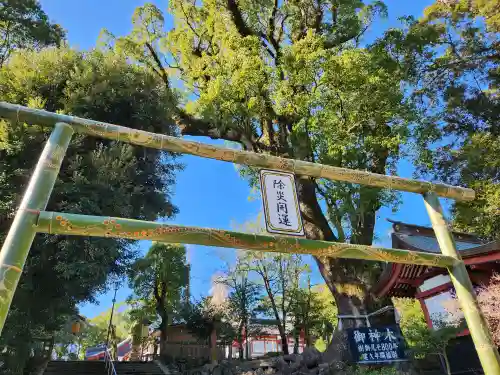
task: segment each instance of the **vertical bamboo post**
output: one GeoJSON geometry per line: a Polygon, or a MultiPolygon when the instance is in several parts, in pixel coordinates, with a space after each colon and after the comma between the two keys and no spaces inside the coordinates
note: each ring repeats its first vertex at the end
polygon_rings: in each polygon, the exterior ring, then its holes
{"type": "Polygon", "coordinates": [[[0,334],[1,334],[15,291],[36,232],[35,228],[39,211],[45,210],[47,204],[73,133],[73,129],[70,125],[63,123],[57,123],[42,152],[16,215],[0,252],[0,334]]]}
{"type": "Polygon", "coordinates": [[[500,358],[496,347],[493,342],[492,338],[485,319],[479,307],[476,295],[469,277],[466,267],[457,251],[455,243],[443,214],[441,205],[437,196],[433,193],[426,193],[424,197],[425,204],[437,239],[442,253],[455,258],[460,261],[455,265],[448,268],[449,274],[453,284],[475,346],[484,371],[485,375],[496,375],[500,374],[500,358]]]}

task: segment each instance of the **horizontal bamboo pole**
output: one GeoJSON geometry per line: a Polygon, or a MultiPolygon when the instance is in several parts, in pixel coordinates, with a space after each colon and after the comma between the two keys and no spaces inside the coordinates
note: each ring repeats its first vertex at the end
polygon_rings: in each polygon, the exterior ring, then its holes
{"type": "Polygon", "coordinates": [[[378,174],[357,170],[353,170],[314,163],[298,160],[282,158],[270,155],[248,152],[183,140],[179,138],[147,132],[92,120],[48,112],[43,110],[29,108],[0,101],[0,117],[36,125],[54,126],[55,122],[63,122],[71,124],[77,132],[102,138],[121,141],[137,145],[180,153],[185,153],[203,157],[256,167],[286,171],[294,174],[347,182],[382,188],[419,193],[433,192],[439,196],[462,201],[474,200],[475,194],[472,189],[452,186],[444,184],[435,184],[428,182],[378,174]]]}
{"type": "Polygon", "coordinates": [[[243,233],[239,232],[193,227],[170,225],[160,223],[120,218],[83,215],[42,211],[39,216],[36,231],[41,233],[103,237],[124,238],[136,240],[150,240],[164,242],[193,244],[250,250],[274,252],[309,254],[319,257],[327,257],[346,258],[443,267],[453,266],[456,262],[454,258],[438,254],[351,244],[312,240],[293,237],[243,233]]]}

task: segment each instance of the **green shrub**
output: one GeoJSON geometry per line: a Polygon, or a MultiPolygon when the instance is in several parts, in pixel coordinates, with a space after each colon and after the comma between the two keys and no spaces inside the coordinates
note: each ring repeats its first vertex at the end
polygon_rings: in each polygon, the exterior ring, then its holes
{"type": "Polygon", "coordinates": [[[377,369],[373,369],[366,367],[358,366],[357,368],[356,366],[354,373],[351,375],[397,375],[397,371],[395,368],[391,367],[384,367],[377,369]]]}

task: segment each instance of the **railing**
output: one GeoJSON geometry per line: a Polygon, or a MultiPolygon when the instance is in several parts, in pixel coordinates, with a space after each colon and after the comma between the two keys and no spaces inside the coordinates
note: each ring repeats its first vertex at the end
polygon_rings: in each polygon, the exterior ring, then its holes
{"type": "Polygon", "coordinates": [[[110,355],[108,347],[106,345],[105,349],[104,360],[105,364],[106,372],[107,375],[117,375],[117,373],[112,359],[110,355]]]}

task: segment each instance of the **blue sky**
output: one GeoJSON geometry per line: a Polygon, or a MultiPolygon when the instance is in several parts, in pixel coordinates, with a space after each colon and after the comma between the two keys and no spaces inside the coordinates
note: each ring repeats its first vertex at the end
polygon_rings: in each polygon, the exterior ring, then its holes
{"type": "MultiPolygon", "coordinates": [[[[175,188],[174,203],[180,208],[180,212],[172,222],[177,224],[216,228],[231,229],[234,222],[241,223],[255,218],[261,209],[260,199],[249,200],[250,190],[246,181],[240,178],[234,165],[227,163],[190,156],[186,156],[182,158],[186,166],[185,170],[178,174],[177,183],[175,188]]],[[[106,28],[116,35],[127,34],[131,28],[131,17],[135,8],[147,2],[138,0],[41,0],[42,6],[53,22],[59,23],[67,32],[67,37],[70,45],[77,48],[86,49],[93,47],[102,28],[106,28]]],[[[192,266],[191,277],[192,296],[197,297],[208,294],[212,275],[223,268],[226,261],[231,261],[234,257],[233,250],[188,245],[188,257],[192,266]]],[[[429,224],[421,196],[403,193],[403,202],[396,214],[385,208],[380,211],[376,229],[378,238],[376,242],[385,246],[390,246],[389,230],[391,225],[385,218],[427,225],[429,224]]],[[[404,15],[421,15],[424,8],[433,2],[429,0],[413,1],[390,0],[386,2],[389,9],[389,19],[376,22],[370,33],[369,39],[389,27],[398,25],[397,18],[404,15]]],[[[81,305],[81,314],[92,317],[111,307],[112,292],[99,296],[99,305],[81,305]]],[[[404,161],[399,164],[398,172],[401,177],[412,177],[413,167],[408,162],[404,161]]],[[[125,285],[118,290],[117,301],[123,301],[131,292],[125,285]]],[[[168,4],[168,0],[152,1],[166,11],[168,4]]],[[[314,266],[313,283],[322,282],[321,277],[314,266]]],[[[148,248],[149,243],[145,241],[140,244],[142,252],[148,248]]],[[[209,142],[209,140],[197,138],[196,141],[209,142]]]]}

